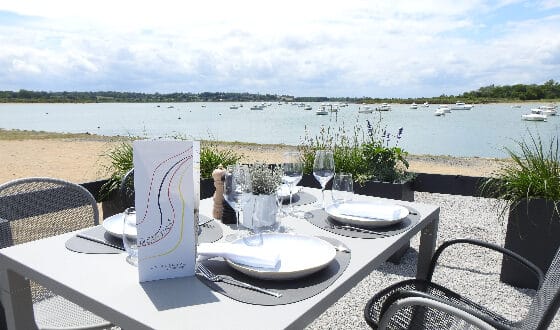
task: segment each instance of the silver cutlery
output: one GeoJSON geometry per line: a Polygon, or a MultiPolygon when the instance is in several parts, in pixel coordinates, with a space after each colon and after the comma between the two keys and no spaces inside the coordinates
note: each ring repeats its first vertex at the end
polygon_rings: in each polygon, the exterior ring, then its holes
{"type": "Polygon", "coordinates": [[[114,244],[98,238],[83,234],[79,233],[79,234],[75,235],[80,238],[94,242],[101,244],[120,250],[124,251],[125,250],[124,247],[114,244]]]}
{"type": "Polygon", "coordinates": [[[329,224],[332,229],[342,229],[359,232],[364,233],[374,234],[385,237],[389,237],[390,235],[380,232],[367,229],[359,227],[357,227],[346,225],[342,225],[330,223],[329,224]]]}
{"type": "Polygon", "coordinates": [[[248,283],[237,280],[227,277],[220,275],[215,274],[205,266],[201,263],[197,264],[197,269],[200,273],[203,276],[207,279],[213,282],[222,282],[241,287],[256,291],[273,296],[278,298],[282,296],[280,293],[252,285],[248,283]]]}

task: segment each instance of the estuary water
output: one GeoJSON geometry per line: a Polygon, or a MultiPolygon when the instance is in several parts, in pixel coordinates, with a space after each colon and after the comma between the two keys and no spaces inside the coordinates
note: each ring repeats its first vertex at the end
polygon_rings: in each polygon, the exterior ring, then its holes
{"type": "Polygon", "coordinates": [[[515,140],[526,138],[528,132],[540,135],[544,142],[559,134],[560,116],[550,116],[545,123],[522,121],[521,116],[540,104],[522,104],[521,108],[512,108],[511,104],[498,104],[476,105],[472,110],[455,110],[441,117],[434,116],[437,105],[412,109],[407,104],[392,104],[392,111],[374,112],[370,114],[357,113],[360,105],[350,104],[329,115],[316,115],[315,111],[321,107],[321,103],[307,103],[313,110],[307,110],[294,104],[273,102],[262,110],[251,110],[250,107],[261,103],[241,103],[209,102],[204,103],[126,103],[72,104],[0,104],[0,128],[56,132],[85,133],[113,136],[139,136],[149,138],[180,136],[193,139],[296,145],[300,144],[307,130],[310,136],[316,135],[322,127],[345,127],[347,132],[353,134],[355,125],[365,126],[367,120],[392,134],[389,146],[397,144],[396,134],[402,126],[403,133],[398,145],[412,154],[446,155],[462,157],[507,157],[503,147],[515,148],[515,140]]]}

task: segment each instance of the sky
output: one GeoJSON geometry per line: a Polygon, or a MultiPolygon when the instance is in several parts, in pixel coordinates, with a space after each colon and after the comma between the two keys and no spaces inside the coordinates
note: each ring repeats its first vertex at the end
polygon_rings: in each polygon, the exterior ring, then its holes
{"type": "Polygon", "coordinates": [[[393,0],[389,1],[373,0],[210,0],[198,1],[162,0],[0,0],[0,90],[73,91],[114,91],[156,93],[191,92],[242,92],[302,96],[355,97],[427,97],[443,95],[456,95],[490,85],[541,84],[551,79],[560,82],[560,0],[462,0],[393,0]]]}

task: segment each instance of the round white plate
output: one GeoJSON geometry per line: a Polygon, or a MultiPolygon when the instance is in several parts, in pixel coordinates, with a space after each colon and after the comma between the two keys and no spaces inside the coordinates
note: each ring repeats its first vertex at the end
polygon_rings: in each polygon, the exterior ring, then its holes
{"type": "Polygon", "coordinates": [[[122,238],[124,215],[124,213],[118,213],[103,220],[103,221],[102,225],[104,229],[112,235],[119,238],[122,238]]]}
{"type": "MultiPolygon", "coordinates": [[[[102,224],[103,228],[109,233],[115,237],[122,238],[123,224],[124,218],[123,220],[124,213],[119,213],[104,219],[102,224]]],[[[199,217],[199,226],[203,225],[213,220],[211,217],[199,217]]]]}
{"type": "Polygon", "coordinates": [[[343,204],[332,204],[325,209],[328,215],[337,221],[346,224],[367,227],[377,227],[394,225],[405,219],[409,214],[409,210],[403,206],[391,204],[371,203],[356,201],[350,201],[343,204]],[[357,212],[354,213],[348,211],[353,209],[357,212]]]}
{"type": "MultiPolygon", "coordinates": [[[[279,254],[279,262],[274,269],[262,268],[257,268],[239,264],[227,259],[226,260],[231,267],[249,276],[261,279],[272,280],[287,280],[304,277],[325,268],[336,256],[336,250],[331,244],[317,237],[293,234],[271,233],[262,234],[263,242],[263,248],[271,249],[279,254]]],[[[242,239],[233,242],[233,244],[245,244],[242,239]]]]}

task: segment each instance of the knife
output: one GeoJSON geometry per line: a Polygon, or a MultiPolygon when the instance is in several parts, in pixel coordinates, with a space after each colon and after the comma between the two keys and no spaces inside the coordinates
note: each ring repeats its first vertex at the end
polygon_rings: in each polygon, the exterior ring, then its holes
{"type": "Polygon", "coordinates": [[[124,247],[118,246],[120,245],[113,244],[102,239],[101,239],[80,233],[76,235],[78,237],[84,239],[101,244],[117,249],[123,251],[125,250],[124,247]]]}

